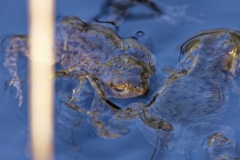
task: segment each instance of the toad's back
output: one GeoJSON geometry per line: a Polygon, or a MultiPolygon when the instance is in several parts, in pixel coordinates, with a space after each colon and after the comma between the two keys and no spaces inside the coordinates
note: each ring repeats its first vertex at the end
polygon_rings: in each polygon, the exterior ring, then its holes
{"type": "Polygon", "coordinates": [[[141,61],[147,64],[152,63],[151,51],[142,45],[134,38],[127,38],[125,39],[120,37],[111,29],[100,25],[88,24],[83,22],[75,17],[67,17],[61,21],[61,22],[57,27],[56,50],[56,54],[57,58],[56,61],[61,63],[64,69],[65,68],[71,67],[77,64],[82,67],[86,67],[88,70],[95,72],[90,67],[95,64],[99,67],[104,63],[109,61],[112,57],[118,55],[127,54],[130,56],[135,56],[141,61]]]}
{"type": "MultiPolygon", "coordinates": [[[[101,80],[102,80],[103,88],[107,85],[113,84],[118,88],[123,88],[123,86],[129,85],[123,89],[128,91],[124,92],[112,94],[113,92],[109,93],[113,97],[115,96],[121,98],[132,97],[140,95],[146,92],[148,80],[140,75],[147,73],[149,75],[154,72],[152,67],[153,63],[153,58],[150,50],[138,42],[137,38],[121,38],[111,29],[100,25],[90,24],[86,23],[75,17],[65,17],[57,24],[55,42],[55,59],[56,63],[60,63],[63,69],[65,69],[69,72],[78,74],[80,72],[86,74],[91,74],[101,80]],[[121,82],[109,82],[109,79],[119,79],[119,77],[125,77],[125,79],[121,79],[121,82]],[[132,84],[139,84],[138,88],[142,88],[139,90],[134,90],[132,84]],[[139,71],[135,73],[130,74],[132,69],[139,71]],[[116,70],[121,70],[121,69],[126,71],[117,72],[116,70]],[[107,75],[105,73],[113,73],[107,75]],[[132,76],[129,79],[128,76],[132,76]],[[115,67],[108,67],[113,66],[115,67]]],[[[12,77],[9,85],[14,85],[17,89],[21,105],[22,98],[21,87],[17,71],[17,61],[19,53],[31,58],[28,49],[27,36],[14,36],[9,38],[5,47],[6,55],[4,64],[8,69],[12,77]]],[[[107,90],[112,90],[111,86],[107,86],[107,90]]],[[[47,60],[42,61],[47,63],[47,60]]],[[[35,43],[41,43],[40,41],[35,43]]]]}

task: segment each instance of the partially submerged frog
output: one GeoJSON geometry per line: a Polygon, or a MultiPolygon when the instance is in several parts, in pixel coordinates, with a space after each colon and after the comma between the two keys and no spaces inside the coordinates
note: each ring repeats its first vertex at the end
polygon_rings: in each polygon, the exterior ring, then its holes
{"type": "MultiPolygon", "coordinates": [[[[180,65],[184,68],[182,71],[174,73],[168,78],[165,84],[158,93],[155,94],[154,100],[150,101],[148,105],[150,113],[173,125],[173,130],[168,132],[171,136],[169,142],[162,143],[160,149],[163,150],[170,150],[184,153],[185,150],[190,150],[195,151],[194,147],[198,147],[206,136],[214,132],[226,132],[225,127],[221,127],[212,124],[221,119],[228,106],[230,87],[234,85],[234,77],[239,74],[240,46],[240,32],[228,29],[217,29],[200,33],[192,37],[181,46],[181,56],[180,65]]],[[[159,136],[159,142],[163,141],[165,136],[159,136]]]]}
{"type": "MultiPolygon", "coordinates": [[[[79,77],[87,76],[93,80],[106,97],[127,98],[143,95],[148,89],[148,84],[150,76],[154,73],[153,63],[154,61],[151,51],[142,45],[134,38],[127,38],[125,39],[120,37],[112,30],[103,26],[87,24],[75,17],[68,17],[63,19],[57,27],[57,35],[55,41],[56,59],[56,63],[60,63],[63,69],[63,70],[57,72],[57,76],[72,76],[76,75],[79,77]]],[[[30,58],[28,50],[27,36],[14,36],[9,39],[8,44],[4,47],[6,52],[6,57],[4,66],[7,67],[12,77],[10,84],[14,85],[17,89],[21,106],[22,100],[22,96],[19,79],[17,71],[17,60],[20,53],[30,58]]]]}
{"type": "MultiPolygon", "coordinates": [[[[93,87],[98,98],[93,102],[102,100],[109,102],[107,99],[111,97],[116,98],[129,98],[143,95],[148,91],[150,77],[154,74],[154,59],[150,50],[139,42],[136,37],[122,38],[117,35],[114,30],[97,24],[92,24],[86,23],[75,17],[65,17],[56,25],[55,50],[55,62],[61,65],[62,69],[56,72],[57,77],[76,77],[80,84],[74,89],[72,97],[69,101],[70,106],[81,91],[85,80],[88,79],[93,87]]],[[[22,104],[23,98],[20,80],[17,69],[17,62],[19,54],[21,54],[29,58],[31,58],[29,53],[27,36],[16,35],[11,37],[4,41],[5,45],[4,47],[6,54],[4,65],[9,71],[12,77],[12,79],[8,81],[9,85],[13,85],[17,90],[17,97],[19,97],[19,107],[22,104]]]]}
{"type": "Polygon", "coordinates": [[[230,88],[238,87],[234,79],[239,73],[240,57],[240,32],[228,29],[217,29],[200,33],[187,40],[181,47],[181,51],[180,62],[178,66],[179,71],[173,70],[169,77],[161,88],[147,105],[134,103],[127,108],[118,112],[115,117],[119,119],[130,119],[138,117],[142,120],[141,125],[141,129],[144,135],[157,149],[163,152],[170,151],[183,153],[190,150],[193,151],[198,150],[201,144],[208,135],[215,133],[227,133],[230,127],[219,125],[214,125],[224,114],[228,106],[228,101],[230,93],[230,88]]]}

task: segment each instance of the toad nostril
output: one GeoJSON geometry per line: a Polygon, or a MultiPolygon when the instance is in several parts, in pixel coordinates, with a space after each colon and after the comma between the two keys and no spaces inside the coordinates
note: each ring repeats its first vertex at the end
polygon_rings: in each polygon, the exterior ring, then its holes
{"type": "Polygon", "coordinates": [[[138,86],[134,86],[135,90],[136,89],[140,88],[138,86]]]}
{"type": "Polygon", "coordinates": [[[141,76],[146,79],[147,77],[148,79],[148,74],[146,73],[142,73],[141,76]]]}

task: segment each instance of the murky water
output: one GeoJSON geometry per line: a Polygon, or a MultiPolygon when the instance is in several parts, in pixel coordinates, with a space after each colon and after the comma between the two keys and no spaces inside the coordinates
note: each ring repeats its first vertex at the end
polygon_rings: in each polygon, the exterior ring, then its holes
{"type": "MultiPolygon", "coordinates": [[[[168,66],[177,67],[180,50],[175,47],[182,43],[195,33],[206,29],[223,28],[240,28],[239,11],[240,2],[236,0],[229,1],[225,0],[199,1],[188,1],[190,0],[179,1],[173,0],[169,1],[153,1],[158,5],[162,12],[155,9],[151,9],[148,4],[144,4],[133,6],[128,16],[122,19],[118,17],[119,33],[122,37],[132,37],[139,31],[146,33],[141,42],[151,49],[156,59],[156,74],[151,80],[150,85],[150,89],[146,96],[121,100],[114,98],[109,99],[123,108],[132,102],[140,102],[147,103],[151,98],[161,87],[169,75],[163,72],[161,69],[168,66]]],[[[124,136],[116,139],[101,138],[95,133],[100,133],[91,127],[92,126],[88,119],[89,115],[77,112],[71,109],[64,103],[77,84],[75,79],[64,78],[56,80],[55,109],[55,143],[56,159],[105,159],[103,160],[112,159],[139,159],[144,160],[151,159],[155,151],[157,139],[150,134],[151,129],[142,128],[143,123],[138,119],[124,122],[117,132],[124,136]]],[[[29,159],[27,139],[28,141],[27,97],[28,81],[22,86],[24,99],[22,106],[18,108],[18,99],[14,99],[16,92],[13,87],[6,88],[5,82],[11,78],[4,65],[0,69],[0,88],[3,92],[0,92],[1,101],[0,108],[0,159],[29,159]]],[[[0,15],[0,33],[1,39],[8,35],[17,34],[27,34],[27,3],[23,0],[16,2],[12,0],[1,0],[0,15]]],[[[58,0],[56,12],[57,16],[77,16],[86,22],[95,17],[104,9],[110,8],[102,8],[106,1],[100,1],[78,0],[68,1],[58,0]]],[[[228,107],[222,118],[217,123],[225,126],[230,133],[225,134],[231,137],[232,129],[235,133],[236,147],[235,152],[232,157],[240,157],[240,150],[239,146],[240,140],[240,128],[238,123],[240,119],[239,94],[234,94],[229,97],[228,107]]],[[[161,152],[159,147],[153,159],[181,160],[188,159],[204,159],[204,155],[207,151],[198,150],[194,151],[186,149],[184,153],[172,151],[161,152]]],[[[94,99],[94,91],[89,82],[86,82],[81,93],[81,100],[78,104],[82,109],[89,110],[94,99]]],[[[27,61],[25,57],[20,57],[18,64],[20,78],[24,79],[27,74],[27,61]]],[[[111,118],[111,113],[107,107],[105,107],[103,117],[107,123],[111,118]]],[[[116,19],[116,16],[107,17],[107,15],[102,15],[101,20],[109,20],[116,19]]],[[[1,48],[0,60],[0,64],[4,63],[4,50],[1,48]]],[[[201,142],[199,146],[206,146],[206,142],[201,142]]],[[[235,79],[239,85],[240,83],[238,75],[235,79]]],[[[99,106],[105,105],[100,101],[99,106]]]]}

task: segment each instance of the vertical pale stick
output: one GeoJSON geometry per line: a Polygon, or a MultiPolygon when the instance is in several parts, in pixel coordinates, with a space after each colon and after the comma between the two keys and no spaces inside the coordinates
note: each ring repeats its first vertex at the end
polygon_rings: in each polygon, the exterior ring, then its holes
{"type": "Polygon", "coordinates": [[[30,116],[29,116],[31,132],[30,143],[31,144],[32,158],[35,160],[50,160],[54,159],[53,150],[54,152],[53,143],[54,140],[53,135],[53,130],[54,126],[53,119],[53,110],[54,112],[53,103],[53,78],[52,78],[54,67],[54,52],[53,48],[54,40],[54,0],[29,0],[29,26],[30,36],[29,41],[31,58],[30,59],[30,85],[29,92],[30,97],[29,110],[30,116]]]}

